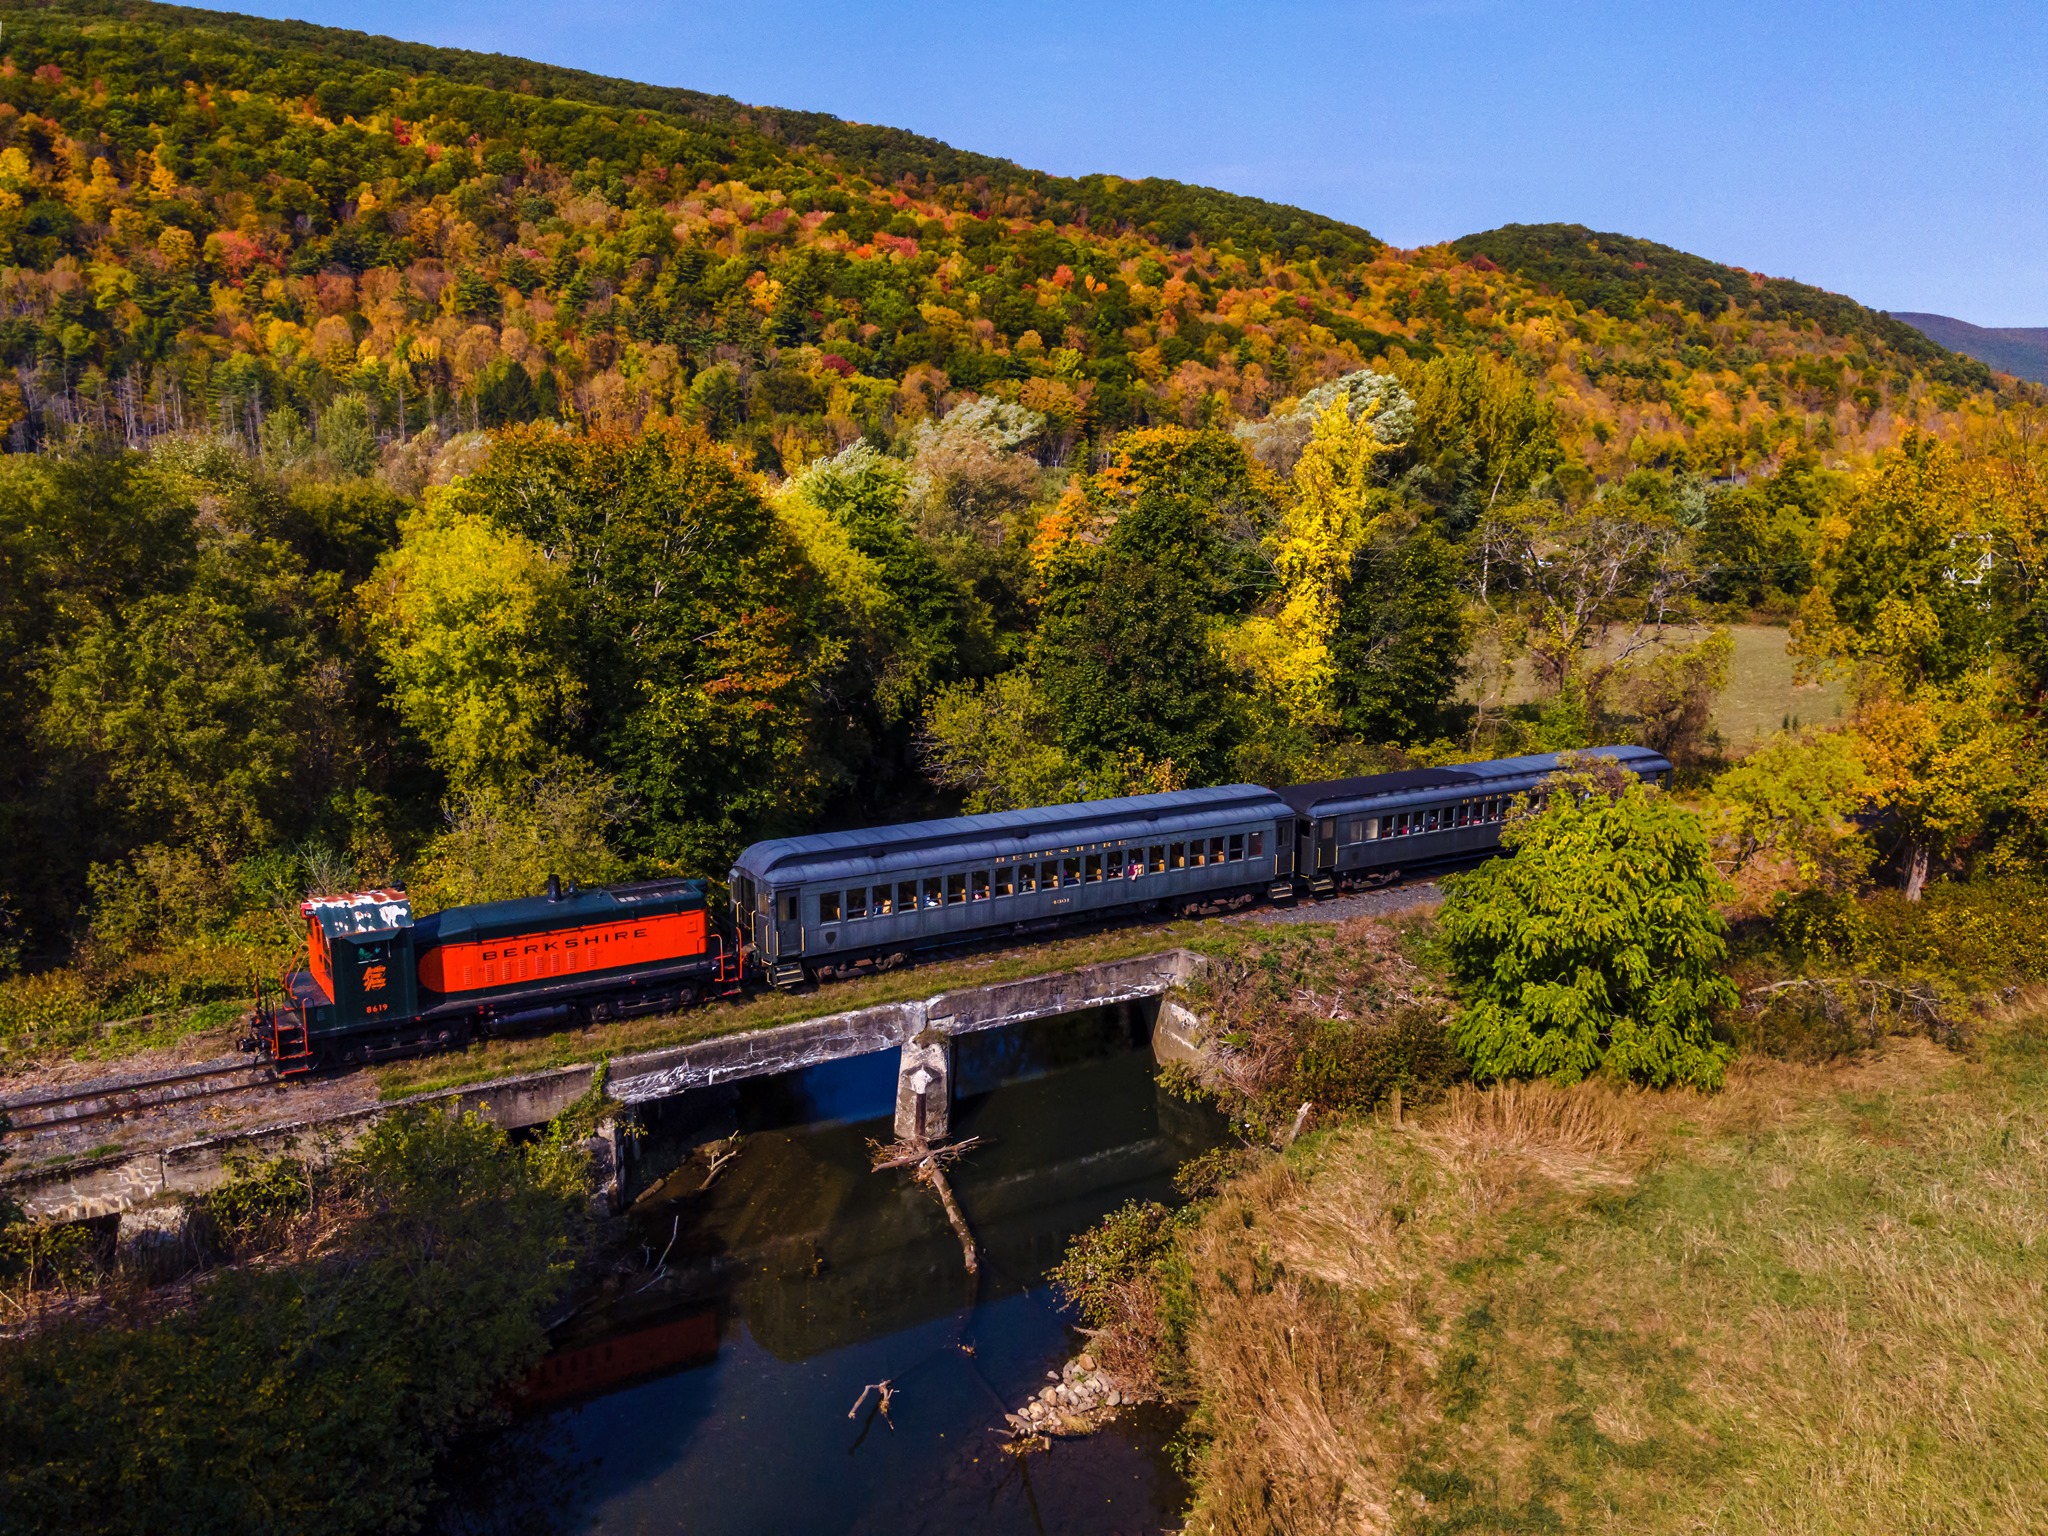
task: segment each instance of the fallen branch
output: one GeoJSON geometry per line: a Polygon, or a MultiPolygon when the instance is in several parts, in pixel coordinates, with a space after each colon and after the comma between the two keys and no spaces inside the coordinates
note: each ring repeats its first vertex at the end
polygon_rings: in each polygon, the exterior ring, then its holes
{"type": "Polygon", "coordinates": [[[847,1415],[849,1419],[855,1418],[870,1393],[877,1393],[879,1412],[893,1433],[893,1422],[890,1416],[890,1405],[893,1398],[892,1380],[886,1379],[879,1383],[866,1385],[847,1415]]]}
{"type": "Polygon", "coordinates": [[[1888,1001],[1897,1017],[1915,1019],[1937,1042],[1952,1043],[1959,1030],[1947,1013],[1940,995],[1928,987],[1855,976],[1793,978],[1751,987],[1744,995],[1749,1002],[1762,1001],[1761,1008],[1769,1008],[1769,1000],[1800,992],[1814,998],[1830,1023],[1840,1024],[1848,1010],[1844,998],[1855,999],[1858,1012],[1868,1011],[1864,1024],[1873,1042],[1883,1032],[1879,1026],[1879,1014],[1888,1001]]]}
{"type": "Polygon", "coordinates": [[[978,1251],[971,1231],[944,1174],[944,1166],[982,1142],[978,1136],[955,1143],[935,1146],[913,1136],[888,1145],[870,1142],[874,1171],[896,1168],[911,1168],[915,1180],[933,1191],[939,1200],[961,1244],[966,1271],[970,1276],[978,1274],[978,1251]]]}
{"type": "Polygon", "coordinates": [[[708,1189],[720,1171],[737,1157],[741,1133],[736,1132],[719,1145],[726,1149],[714,1153],[710,1160],[704,1177],[698,1188],[698,1194],[708,1189]]]}

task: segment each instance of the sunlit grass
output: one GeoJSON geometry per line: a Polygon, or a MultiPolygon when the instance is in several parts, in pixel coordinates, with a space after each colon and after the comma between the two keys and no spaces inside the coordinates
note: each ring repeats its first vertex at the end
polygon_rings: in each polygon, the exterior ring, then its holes
{"type": "Polygon", "coordinates": [[[1434,1120],[1338,1132],[1235,1186],[1201,1228],[1188,1259],[1198,1318],[1190,1346],[1207,1431],[1191,1532],[1310,1530],[1923,1533],[2037,1530],[2048,1488],[2048,1029],[2036,1020],[1995,1027],[1968,1059],[1913,1040],[1834,1068],[1747,1062],[1720,1096],[1618,1094],[1601,1086],[1464,1095],[1434,1120]]]}

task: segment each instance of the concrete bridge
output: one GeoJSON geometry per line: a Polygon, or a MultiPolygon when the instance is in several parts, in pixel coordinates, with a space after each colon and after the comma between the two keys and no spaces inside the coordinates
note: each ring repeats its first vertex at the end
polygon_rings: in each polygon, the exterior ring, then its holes
{"type": "MultiPolygon", "coordinates": [[[[776,1074],[887,1049],[898,1050],[897,1134],[942,1137],[949,1126],[953,1075],[952,1040],[961,1035],[1099,1007],[1148,1005],[1199,974],[1207,958],[1181,948],[1155,954],[816,1017],[793,1024],[613,1057],[608,1064],[607,1091],[624,1107],[651,1103],[705,1087],[776,1074]]],[[[0,1196],[14,1199],[36,1220],[62,1222],[140,1211],[206,1192],[224,1182],[231,1159],[265,1160],[288,1154],[319,1160],[332,1156],[393,1110],[415,1106],[478,1111],[509,1130],[543,1124],[589,1091],[597,1066],[587,1063],[430,1093],[339,1114],[0,1174],[0,1196]]],[[[1191,1056],[1197,1048],[1183,1011],[1151,1020],[1156,1050],[1162,1056],[1191,1056]]],[[[600,1151],[611,1156],[612,1198],[618,1198],[618,1135],[613,1128],[600,1151]]]]}

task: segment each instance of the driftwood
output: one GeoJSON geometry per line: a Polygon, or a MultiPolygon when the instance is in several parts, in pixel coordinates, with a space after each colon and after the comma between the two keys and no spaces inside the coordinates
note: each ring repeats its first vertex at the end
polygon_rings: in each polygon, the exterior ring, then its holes
{"type": "Polygon", "coordinates": [[[715,1145],[722,1150],[714,1151],[709,1160],[706,1172],[697,1192],[701,1193],[708,1189],[720,1171],[737,1156],[742,1133],[735,1132],[732,1136],[715,1145]]]}
{"type": "Polygon", "coordinates": [[[973,1137],[951,1144],[933,1145],[917,1137],[903,1138],[892,1144],[871,1143],[874,1171],[896,1168],[911,1168],[915,1180],[933,1191],[940,1202],[962,1246],[965,1267],[968,1275],[978,1275],[978,1251],[971,1231],[944,1174],[944,1166],[980,1143],[981,1138],[973,1137]]]}
{"type": "Polygon", "coordinates": [[[892,1380],[886,1379],[881,1382],[866,1385],[847,1415],[849,1419],[855,1418],[871,1392],[878,1394],[879,1413],[893,1433],[893,1421],[890,1416],[890,1407],[893,1397],[892,1380]]]}

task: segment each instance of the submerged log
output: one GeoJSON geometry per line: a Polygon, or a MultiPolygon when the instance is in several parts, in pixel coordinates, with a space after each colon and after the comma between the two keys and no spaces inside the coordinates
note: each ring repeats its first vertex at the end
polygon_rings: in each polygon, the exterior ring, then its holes
{"type": "Polygon", "coordinates": [[[875,1172],[893,1168],[911,1168],[916,1181],[931,1189],[939,1200],[962,1246],[965,1269],[970,1276],[978,1275],[978,1250],[970,1228],[945,1176],[944,1166],[981,1142],[978,1136],[950,1144],[934,1145],[914,1136],[890,1144],[870,1143],[875,1172]]]}

